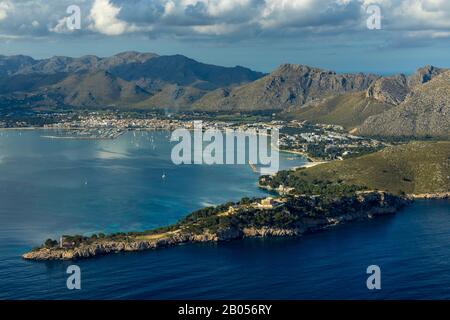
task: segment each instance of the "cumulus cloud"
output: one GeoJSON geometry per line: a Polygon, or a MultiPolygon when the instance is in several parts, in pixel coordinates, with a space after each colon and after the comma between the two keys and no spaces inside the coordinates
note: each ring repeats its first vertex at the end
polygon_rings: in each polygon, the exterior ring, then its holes
{"type": "Polygon", "coordinates": [[[4,20],[8,15],[8,13],[12,11],[14,7],[12,3],[8,0],[2,0],[4,1],[0,1],[0,20],[4,20]]]}
{"type": "MultiPolygon", "coordinates": [[[[50,27],[49,30],[49,31],[57,33],[67,33],[73,31],[68,29],[67,25],[69,18],[70,17],[62,17],[56,24],[56,25],[50,27]]],[[[39,27],[39,22],[35,21],[38,25],[39,27]]]]}
{"type": "Polygon", "coordinates": [[[228,38],[235,39],[258,36],[263,37],[293,36],[339,34],[351,36],[356,32],[367,32],[365,21],[368,16],[364,8],[372,4],[380,5],[382,12],[382,29],[394,31],[396,37],[417,38],[431,37],[438,38],[450,38],[450,1],[446,0],[22,0],[18,1],[0,0],[0,35],[33,36],[48,36],[67,32],[65,28],[67,16],[66,10],[69,5],[77,5],[81,7],[82,21],[82,30],[76,34],[80,36],[91,33],[109,36],[137,33],[157,36],[198,37],[216,39],[228,38]]]}
{"type": "Polygon", "coordinates": [[[120,35],[126,33],[142,31],[147,31],[151,29],[151,26],[143,27],[142,28],[135,25],[122,20],[118,18],[121,8],[115,6],[108,0],[95,0],[89,14],[88,19],[92,21],[92,22],[89,26],[90,29],[106,35],[120,35]]]}
{"type": "Polygon", "coordinates": [[[384,15],[389,25],[397,29],[413,29],[450,28],[450,2],[446,0],[372,0],[364,0],[362,5],[367,6],[371,4],[375,4],[380,5],[384,12],[384,15]]]}

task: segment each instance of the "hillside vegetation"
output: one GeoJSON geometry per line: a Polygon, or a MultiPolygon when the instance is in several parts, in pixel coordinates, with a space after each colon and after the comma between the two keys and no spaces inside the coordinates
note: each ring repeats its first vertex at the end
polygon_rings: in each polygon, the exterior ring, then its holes
{"type": "Polygon", "coordinates": [[[393,105],[375,100],[375,99],[367,97],[364,92],[358,92],[354,93],[348,93],[340,95],[321,101],[282,115],[282,117],[288,119],[307,120],[314,123],[333,124],[340,125],[349,130],[361,125],[368,117],[379,114],[387,110],[391,109],[393,105]]]}
{"type": "Polygon", "coordinates": [[[378,152],[357,158],[353,158],[342,161],[336,161],[305,169],[300,169],[294,172],[294,176],[302,180],[311,181],[317,180],[338,182],[353,185],[362,185],[370,189],[382,190],[398,194],[404,192],[408,194],[439,193],[450,192],[450,142],[413,142],[403,145],[388,147],[378,152]]]}

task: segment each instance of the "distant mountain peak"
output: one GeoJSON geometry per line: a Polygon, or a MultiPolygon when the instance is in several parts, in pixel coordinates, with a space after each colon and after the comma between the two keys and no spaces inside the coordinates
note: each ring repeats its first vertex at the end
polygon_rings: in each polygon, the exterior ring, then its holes
{"type": "Polygon", "coordinates": [[[284,63],[286,64],[281,64],[277,69],[272,72],[272,74],[287,73],[302,73],[300,74],[313,72],[316,73],[320,73],[335,74],[335,72],[330,71],[319,68],[313,67],[306,65],[300,64],[296,64],[284,63]]]}
{"type": "Polygon", "coordinates": [[[148,60],[152,58],[159,57],[159,55],[155,53],[146,52],[130,51],[125,51],[114,55],[113,57],[130,60],[143,62],[148,60]]]}
{"type": "Polygon", "coordinates": [[[444,71],[447,70],[430,65],[425,66],[417,69],[415,73],[410,77],[409,81],[409,85],[412,86],[423,84],[431,80],[434,76],[438,75],[444,71]]]}
{"type": "Polygon", "coordinates": [[[359,134],[387,136],[410,136],[423,137],[427,136],[444,137],[450,137],[450,70],[435,68],[421,68],[420,71],[411,77],[414,81],[415,85],[410,88],[410,92],[399,105],[381,114],[368,118],[361,126],[358,130],[359,134]],[[425,81],[429,76],[431,80],[425,81]]]}
{"type": "Polygon", "coordinates": [[[381,77],[371,85],[367,91],[367,96],[375,99],[381,102],[397,105],[404,101],[408,94],[417,86],[423,85],[445,71],[447,70],[430,65],[425,66],[417,69],[415,73],[408,77],[402,74],[385,77],[381,77]]]}
{"type": "Polygon", "coordinates": [[[232,87],[253,81],[265,75],[243,67],[231,68],[202,63],[182,55],[160,56],[154,53],[143,53],[135,51],[125,51],[109,57],[98,57],[94,55],[87,55],[77,58],[61,56],[55,56],[47,59],[35,60],[29,57],[0,57],[0,85],[0,103],[2,98],[9,101],[16,99],[17,103],[33,107],[37,105],[54,107],[58,105],[92,107],[116,105],[130,106],[140,103],[145,108],[161,108],[180,107],[189,108],[193,103],[207,93],[218,88],[232,87]],[[26,99],[20,98],[19,92],[23,97],[25,93],[26,99]]]}
{"type": "Polygon", "coordinates": [[[271,73],[251,83],[234,88],[226,96],[223,91],[218,91],[208,94],[194,105],[194,107],[203,108],[209,108],[213,110],[221,110],[225,109],[238,110],[286,110],[301,107],[312,101],[347,92],[365,91],[372,82],[378,78],[378,76],[362,74],[338,74],[335,72],[299,64],[283,64],[271,73]]]}

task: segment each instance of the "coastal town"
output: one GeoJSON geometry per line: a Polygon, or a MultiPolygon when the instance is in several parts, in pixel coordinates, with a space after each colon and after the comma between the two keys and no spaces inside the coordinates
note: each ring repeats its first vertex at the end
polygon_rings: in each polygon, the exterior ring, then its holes
{"type": "Polygon", "coordinates": [[[359,156],[376,151],[380,150],[389,144],[372,138],[356,136],[346,132],[342,126],[332,125],[311,124],[305,121],[297,121],[293,120],[284,124],[280,132],[280,148],[285,150],[294,151],[308,156],[311,161],[321,161],[342,160],[350,157],[359,156]]]}
{"type": "Polygon", "coordinates": [[[193,129],[194,120],[202,120],[203,131],[212,128],[223,131],[227,129],[244,132],[251,130],[270,130],[275,128],[279,130],[279,139],[278,148],[282,151],[297,153],[308,157],[311,162],[316,162],[336,160],[342,160],[350,157],[359,156],[379,150],[390,144],[372,138],[355,136],[345,131],[343,127],[335,125],[319,124],[311,124],[306,121],[269,119],[260,121],[219,121],[200,115],[145,113],[133,113],[113,111],[93,111],[91,112],[51,113],[40,114],[35,118],[31,118],[27,121],[4,121],[0,123],[0,128],[27,128],[31,127],[49,130],[41,136],[46,138],[65,139],[115,139],[126,132],[134,130],[166,130],[171,131],[182,128],[193,129]]]}

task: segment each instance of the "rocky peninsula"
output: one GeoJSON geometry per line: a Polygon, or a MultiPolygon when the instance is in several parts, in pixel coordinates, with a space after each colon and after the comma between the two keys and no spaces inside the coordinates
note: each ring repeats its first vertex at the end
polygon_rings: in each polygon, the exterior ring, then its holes
{"type": "Polygon", "coordinates": [[[117,233],[109,235],[96,234],[89,237],[79,236],[62,236],[59,242],[49,239],[41,246],[23,255],[24,259],[43,261],[48,260],[73,260],[87,258],[114,253],[140,251],[165,247],[188,243],[209,242],[220,242],[252,237],[284,237],[298,236],[326,229],[340,224],[358,220],[371,219],[381,215],[394,214],[410,201],[406,197],[396,196],[382,191],[356,191],[338,196],[324,195],[319,196],[311,195],[287,194],[273,198],[255,199],[244,198],[236,204],[232,202],[214,207],[204,208],[192,213],[173,225],[143,232],[117,233]]]}

